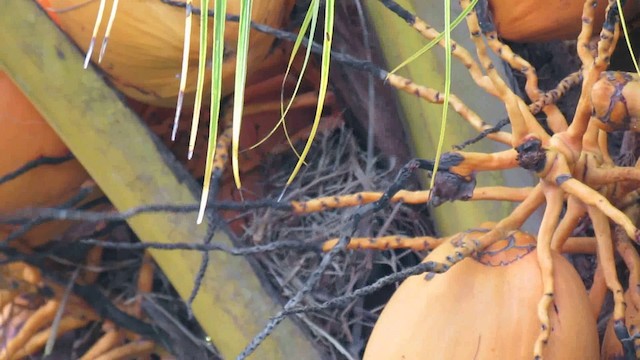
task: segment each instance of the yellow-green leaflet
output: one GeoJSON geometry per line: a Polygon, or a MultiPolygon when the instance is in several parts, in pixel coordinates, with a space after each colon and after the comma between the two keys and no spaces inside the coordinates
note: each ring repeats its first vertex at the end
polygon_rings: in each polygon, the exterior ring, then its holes
{"type": "MultiPolygon", "coordinates": [[[[428,51],[443,39],[446,33],[440,33],[437,37],[432,40],[426,45],[415,53],[392,70],[391,70],[387,76],[393,74],[402,68],[415,60],[422,55],[428,51]]],[[[450,30],[452,31],[461,23],[474,7],[477,4],[478,0],[472,0],[472,1],[467,8],[463,9],[462,13],[452,22],[450,26],[450,30]]]]}
{"type": "Polygon", "coordinates": [[[119,0],[114,0],[112,6],[111,13],[108,21],[106,30],[103,39],[98,59],[98,63],[101,63],[104,57],[112,27],[116,17],[118,5],[119,5],[119,0]]]}
{"type": "Polygon", "coordinates": [[[317,107],[314,120],[311,131],[300,158],[297,163],[287,182],[287,186],[290,185],[302,166],[309,151],[318,128],[326,95],[328,84],[330,62],[334,20],[334,16],[335,0],[326,0],[325,7],[325,16],[323,48],[322,54],[321,71],[320,84],[317,107]]]}
{"type": "Polygon", "coordinates": [[[237,188],[241,189],[241,183],[239,171],[238,155],[239,151],[239,142],[244,102],[244,90],[246,81],[248,48],[249,42],[251,16],[252,0],[243,0],[240,9],[239,34],[238,39],[236,65],[233,112],[232,128],[232,167],[234,180],[237,188]]]}
{"type": "Polygon", "coordinates": [[[433,172],[430,184],[430,188],[433,188],[440,161],[440,157],[442,150],[445,134],[449,100],[451,80],[451,48],[450,7],[451,7],[450,0],[445,0],[444,20],[445,26],[444,32],[445,34],[445,83],[441,125],[433,172]]]}
{"type": "Polygon", "coordinates": [[[105,7],[106,0],[101,0],[99,6],[98,12],[96,18],[92,35],[89,46],[86,53],[85,60],[83,65],[84,69],[87,69],[89,63],[92,56],[93,51],[97,35],[102,19],[105,7]]]}
{"type": "Polygon", "coordinates": [[[619,14],[622,27],[624,34],[625,40],[630,54],[636,70],[637,74],[640,75],[640,69],[638,65],[637,60],[634,54],[632,46],[630,40],[626,23],[624,16],[623,11],[621,0],[616,0],[619,11],[619,14]]]}
{"type": "Polygon", "coordinates": [[[191,130],[188,151],[188,159],[192,158],[195,146],[196,138],[200,117],[200,113],[202,102],[202,98],[204,87],[204,83],[206,71],[206,63],[208,32],[208,6],[209,0],[201,0],[200,31],[199,58],[198,67],[197,86],[191,130]]]}
{"type": "Polygon", "coordinates": [[[312,0],[308,9],[293,47],[292,51],[282,84],[281,91],[281,117],[279,121],[269,133],[260,141],[251,147],[251,150],[259,146],[271,136],[277,129],[281,125],[283,125],[286,137],[292,149],[299,158],[300,156],[290,140],[286,125],[285,118],[297,94],[304,74],[306,69],[311,52],[311,42],[315,35],[319,10],[320,0],[312,0]],[[310,40],[306,50],[302,68],[294,90],[285,110],[284,107],[284,86],[289,74],[296,55],[308,30],[309,34],[308,38],[310,40]]]}
{"type": "Polygon", "coordinates": [[[206,159],[204,183],[199,211],[196,223],[200,224],[203,220],[210,189],[213,166],[217,141],[217,133],[220,114],[221,101],[222,71],[224,59],[224,39],[226,8],[226,1],[218,0],[215,5],[213,35],[213,50],[211,96],[211,101],[209,135],[206,159]]]}
{"type": "Polygon", "coordinates": [[[187,0],[185,10],[186,15],[185,24],[185,31],[183,49],[183,55],[182,60],[180,81],[179,90],[173,127],[172,130],[171,140],[175,142],[177,133],[180,115],[183,103],[187,79],[188,63],[190,50],[191,34],[192,20],[193,16],[192,11],[192,0],[187,0]]]}

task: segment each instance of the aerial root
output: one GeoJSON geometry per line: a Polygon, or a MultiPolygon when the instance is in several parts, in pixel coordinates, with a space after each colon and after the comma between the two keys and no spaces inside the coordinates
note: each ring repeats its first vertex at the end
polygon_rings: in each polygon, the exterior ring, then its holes
{"type": "MultiPolygon", "coordinates": [[[[525,91],[531,101],[536,102],[544,93],[538,88],[538,78],[535,67],[518,55],[514,53],[510,47],[499,40],[497,32],[493,24],[488,25],[491,21],[488,11],[476,11],[479,22],[484,24],[483,33],[489,46],[495,54],[508,63],[511,68],[522,73],[526,78],[525,91]],[[485,18],[480,19],[481,16],[485,18]]],[[[551,129],[556,133],[566,130],[567,126],[566,120],[564,116],[553,102],[549,102],[541,109],[547,114],[547,121],[551,129]]],[[[479,6],[487,6],[486,0],[479,6]]]]}
{"type": "MultiPolygon", "coordinates": [[[[540,112],[545,106],[556,103],[559,99],[563,97],[572,87],[578,84],[582,81],[582,74],[579,70],[575,72],[570,74],[560,81],[556,87],[556,88],[544,93],[540,95],[536,101],[532,102],[529,106],[529,108],[532,114],[536,114],[540,112]]],[[[563,131],[567,129],[561,130],[563,131]]]]}
{"type": "MultiPolygon", "coordinates": [[[[440,104],[444,103],[444,95],[438,90],[415,83],[411,80],[395,74],[389,74],[386,80],[388,84],[397,89],[416,96],[431,103],[440,104]]],[[[477,131],[482,131],[491,127],[476,113],[467,106],[459,97],[454,94],[449,94],[449,105],[477,131]]],[[[506,144],[510,144],[511,140],[511,135],[507,132],[495,132],[486,136],[495,141],[506,144]]]]}
{"type": "MultiPolygon", "coordinates": [[[[495,94],[495,89],[490,81],[482,72],[480,67],[473,57],[470,52],[453,40],[451,42],[451,54],[459,60],[468,70],[475,83],[489,94],[495,94]]],[[[442,34],[431,26],[424,20],[406,10],[401,8],[398,4],[391,0],[382,0],[381,2],[390,10],[395,13],[404,20],[421,35],[428,40],[433,40],[442,34]]],[[[443,39],[438,42],[441,47],[445,48],[445,40],[443,39]]]]}
{"type": "MultiPolygon", "coordinates": [[[[381,199],[384,194],[383,192],[360,192],[353,194],[315,198],[307,201],[291,201],[291,205],[295,214],[304,214],[342,208],[359,206],[375,202],[381,199]]],[[[516,188],[500,186],[491,186],[474,188],[472,197],[468,200],[491,200],[521,202],[526,198],[533,188],[529,187],[516,188]]],[[[405,190],[399,190],[390,200],[391,204],[400,202],[412,205],[427,204],[431,196],[431,190],[425,190],[413,191],[405,190]]]]}
{"type": "MultiPolygon", "coordinates": [[[[418,251],[433,250],[452,237],[437,238],[428,236],[406,237],[398,235],[388,235],[390,236],[372,237],[355,237],[350,239],[347,249],[356,250],[378,250],[407,249],[418,251]]],[[[563,253],[596,255],[597,250],[596,238],[592,237],[569,237],[563,244],[561,251],[563,253]]],[[[323,242],[322,250],[326,252],[333,248],[338,242],[340,238],[334,238],[323,242]]]]}
{"type": "Polygon", "coordinates": [[[639,233],[633,222],[621,211],[612,205],[605,197],[595,190],[579,181],[570,177],[560,184],[560,186],[563,190],[579,199],[587,206],[595,207],[615,223],[621,226],[625,231],[628,236],[636,242],[638,242],[639,233]]]}
{"type": "Polygon", "coordinates": [[[539,336],[536,340],[534,347],[534,359],[543,359],[543,350],[549,339],[551,332],[551,325],[549,313],[551,305],[554,300],[555,291],[553,271],[553,261],[551,248],[551,244],[553,233],[557,226],[559,217],[563,207],[563,191],[554,186],[547,184],[542,184],[543,190],[547,203],[541,223],[537,240],[537,255],[541,273],[543,292],[542,297],[539,302],[537,312],[541,324],[539,336]]]}
{"type": "Polygon", "coordinates": [[[609,220],[601,211],[593,207],[589,207],[588,212],[593,224],[598,246],[598,253],[602,266],[603,275],[608,288],[613,293],[614,304],[613,321],[624,323],[625,319],[625,313],[626,305],[624,297],[624,291],[620,283],[616,272],[612,237],[611,234],[609,220]]]}
{"type": "Polygon", "coordinates": [[[608,289],[605,280],[602,268],[602,263],[598,258],[597,262],[597,266],[595,270],[592,285],[590,289],[588,294],[592,309],[594,318],[597,320],[601,312],[602,308],[608,289]]]}
{"type": "MultiPolygon", "coordinates": [[[[481,36],[483,32],[490,32],[494,30],[493,24],[486,22],[481,23],[485,26],[481,30],[480,20],[489,17],[483,13],[488,11],[488,8],[481,6],[477,6],[466,18],[471,38],[475,46],[479,60],[495,87],[497,96],[505,105],[512,128],[512,146],[516,146],[521,144],[526,136],[532,133],[537,134],[540,138],[544,138],[548,137],[545,131],[530,112],[528,108],[524,103],[509,87],[501,77],[488,54],[486,46],[481,36]]],[[[463,8],[469,5],[469,0],[462,0],[461,5],[463,8]]]]}
{"type": "Polygon", "coordinates": [[[582,218],[586,213],[586,209],[579,200],[572,196],[568,196],[565,214],[559,223],[553,235],[551,246],[552,249],[557,251],[564,248],[565,243],[569,238],[574,229],[576,228],[582,218]]]}

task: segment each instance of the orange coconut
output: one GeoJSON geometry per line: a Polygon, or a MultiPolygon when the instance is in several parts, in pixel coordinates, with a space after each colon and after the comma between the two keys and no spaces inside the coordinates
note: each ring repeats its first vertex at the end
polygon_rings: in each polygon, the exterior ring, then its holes
{"type": "MultiPolygon", "coordinates": [[[[118,89],[128,96],[146,103],[163,106],[175,106],[179,88],[179,75],[181,70],[185,24],[185,9],[167,4],[157,0],[126,0],[119,3],[105,54],[100,66],[118,89]]],[[[38,0],[57,21],[60,26],[85,52],[89,46],[100,1],[70,0],[46,0],[38,0]]],[[[287,19],[293,4],[293,0],[262,0],[253,2],[252,21],[279,28],[287,19]]],[[[223,94],[232,93],[238,30],[238,22],[227,22],[225,34],[225,63],[223,69],[223,94]]],[[[274,37],[251,30],[248,69],[249,76],[259,70],[263,61],[268,58],[274,37]]],[[[194,15],[191,40],[187,88],[185,94],[185,102],[192,102],[195,94],[199,43],[199,16],[194,15]]],[[[101,43],[107,26],[112,0],[108,0],[96,42],[93,60],[97,62],[101,43]]],[[[239,14],[241,0],[229,0],[227,6],[227,14],[239,14]]],[[[212,34],[213,21],[210,16],[209,34],[212,34]]],[[[195,0],[192,5],[198,8],[201,1],[195,0]]],[[[209,8],[213,8],[215,2],[211,0],[209,8]]],[[[211,53],[211,40],[209,40],[209,57],[211,53]]],[[[210,83],[206,82],[205,89],[210,89],[210,83]]]]}
{"type": "MultiPolygon", "coordinates": [[[[375,326],[364,355],[364,360],[481,359],[526,359],[532,357],[534,345],[540,331],[540,322],[537,315],[537,306],[542,294],[542,285],[533,236],[518,231],[511,237],[500,241],[490,247],[479,257],[468,258],[455,265],[447,272],[429,280],[423,275],[413,276],[403,282],[386,306],[375,326]]],[[[599,352],[597,330],[586,291],[576,271],[562,256],[554,253],[555,304],[550,311],[552,329],[550,339],[544,350],[545,359],[597,359],[599,352]]],[[[482,231],[468,235],[482,235],[482,231]]]]}
{"type": "MultiPolygon", "coordinates": [[[[62,157],[69,154],[69,150],[62,141],[20,90],[5,73],[0,72],[0,123],[2,127],[0,134],[0,160],[0,177],[6,176],[30,162],[42,157],[62,157]]],[[[55,165],[46,165],[35,168],[13,179],[0,183],[0,215],[8,215],[25,208],[53,206],[66,200],[78,191],[81,184],[89,178],[88,174],[76,160],[71,160],[55,165]]],[[[14,227],[0,226],[0,237],[4,237],[14,227]]]]}
{"type": "MultiPolygon", "coordinates": [[[[489,4],[499,35],[508,40],[522,42],[538,42],[556,40],[569,40],[577,37],[581,29],[584,0],[511,1],[507,0],[489,0],[489,4]]],[[[606,7],[608,2],[604,0],[598,0],[595,11],[594,34],[600,31],[604,20],[606,7]]],[[[629,20],[638,13],[639,7],[636,1],[627,1],[624,9],[625,19],[629,20]]]]}

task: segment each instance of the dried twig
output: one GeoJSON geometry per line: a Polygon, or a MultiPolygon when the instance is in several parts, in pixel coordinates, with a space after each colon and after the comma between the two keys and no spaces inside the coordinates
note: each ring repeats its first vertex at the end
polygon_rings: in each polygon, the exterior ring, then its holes
{"type": "Polygon", "coordinates": [[[63,315],[73,286],[79,274],[79,268],[76,268],[68,282],[67,286],[60,301],[60,305],[55,316],[51,326],[51,335],[47,341],[45,347],[43,355],[46,357],[50,355],[53,350],[54,345],[57,337],[57,331],[59,327],[63,315]]]}
{"type": "Polygon", "coordinates": [[[5,183],[18,177],[29,171],[41,166],[48,165],[58,165],[71,160],[75,157],[70,153],[69,154],[61,157],[47,157],[43,156],[36,159],[28,162],[19,168],[7,174],[0,176],[0,185],[5,183]]]}
{"type": "MultiPolygon", "coordinates": [[[[200,266],[194,280],[194,285],[186,303],[189,316],[189,320],[193,318],[192,304],[198,293],[205,275],[209,262],[209,251],[202,251],[202,258],[200,266]]],[[[214,222],[209,222],[207,226],[208,227],[207,232],[203,244],[204,246],[210,245],[214,235],[216,226],[215,226],[214,222]]]]}
{"type": "Polygon", "coordinates": [[[243,247],[231,247],[227,245],[215,242],[205,243],[192,243],[188,242],[166,243],[152,242],[128,243],[104,241],[99,239],[82,239],[77,242],[89,245],[96,245],[109,248],[124,250],[142,250],[146,249],[165,250],[179,250],[200,251],[204,252],[213,251],[221,251],[236,256],[243,256],[288,249],[302,249],[320,251],[320,245],[304,243],[297,240],[282,240],[262,245],[243,247]]]}
{"type": "Polygon", "coordinates": [[[271,333],[280,322],[287,316],[286,312],[296,306],[302,299],[305,294],[306,294],[313,289],[319,280],[322,274],[330,264],[333,257],[340,251],[344,250],[344,249],[348,243],[348,236],[343,236],[335,247],[329,252],[324,255],[320,264],[311,274],[307,280],[304,287],[297,292],[295,296],[290,299],[285,305],[282,311],[270,320],[260,333],[258,333],[237,358],[237,360],[243,360],[253,352],[271,333]]]}
{"type": "MultiPolygon", "coordinates": [[[[110,222],[125,221],[131,218],[142,214],[168,212],[169,213],[188,213],[197,212],[199,205],[194,203],[182,205],[170,204],[163,204],[143,205],[120,212],[97,212],[71,209],[49,208],[37,208],[22,211],[14,215],[6,215],[0,216],[0,224],[20,224],[29,221],[43,221],[66,220],[94,222],[110,222]]],[[[269,199],[264,200],[240,202],[230,201],[213,201],[207,207],[218,210],[236,210],[243,211],[262,208],[271,208],[286,211],[290,211],[292,208],[290,204],[269,199]]]]}
{"type": "Polygon", "coordinates": [[[474,137],[467,140],[460,144],[453,146],[453,148],[457,150],[461,150],[468,146],[476,143],[485,138],[490,134],[495,133],[499,131],[506,126],[510,124],[509,120],[510,119],[506,118],[499,121],[494,127],[484,130],[474,137]]]}
{"type": "Polygon", "coordinates": [[[285,311],[280,315],[285,316],[300,313],[304,313],[329,309],[332,308],[345,306],[350,302],[360,297],[368,295],[373,293],[388,285],[404,280],[410,276],[432,271],[436,265],[432,262],[428,262],[409,267],[396,273],[378,279],[375,283],[358,289],[349,294],[337,297],[316,306],[304,306],[292,308],[285,311]]]}
{"type": "MultiPolygon", "coordinates": [[[[4,239],[0,241],[0,246],[20,238],[35,227],[51,220],[39,217],[38,217],[33,218],[27,218],[22,220],[10,219],[5,223],[10,224],[22,224],[19,228],[13,231],[4,239]]],[[[94,187],[81,187],[77,194],[63,203],[54,208],[51,208],[52,211],[58,211],[62,212],[69,211],[68,209],[76,205],[84,200],[94,191],[94,187]]],[[[0,223],[3,223],[2,218],[0,215],[0,223]]]]}

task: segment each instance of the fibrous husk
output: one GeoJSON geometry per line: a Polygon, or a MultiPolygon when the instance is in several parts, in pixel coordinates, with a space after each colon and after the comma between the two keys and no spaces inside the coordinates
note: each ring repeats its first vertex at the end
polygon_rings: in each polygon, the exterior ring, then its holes
{"type": "MultiPolygon", "coordinates": [[[[126,0],[119,3],[104,58],[99,65],[118,89],[128,96],[146,103],[163,106],[175,106],[178,95],[185,29],[185,9],[155,0],[126,0]]],[[[84,52],[88,50],[100,1],[72,0],[38,0],[59,25],[84,52]]],[[[292,0],[262,0],[253,2],[252,18],[254,22],[280,28],[287,19],[293,4],[292,0]]],[[[225,62],[223,68],[223,94],[231,94],[233,86],[238,29],[238,22],[227,22],[225,33],[225,62]]],[[[274,37],[252,30],[250,35],[248,69],[248,76],[258,71],[269,56],[274,37]]],[[[195,93],[199,51],[199,15],[194,15],[192,30],[185,102],[193,102],[195,93]]],[[[100,48],[106,29],[112,1],[108,1],[98,34],[92,60],[97,63],[100,48]]],[[[241,1],[233,0],[227,3],[227,14],[239,14],[241,1]]],[[[206,100],[211,87],[209,65],[204,87],[206,100]]],[[[209,37],[212,33],[213,22],[210,16],[209,37]]],[[[210,37],[207,54],[211,54],[212,42],[210,37]]],[[[194,0],[194,7],[200,8],[200,0],[194,0]]],[[[208,5],[211,10],[214,6],[214,0],[208,5]]]]}

